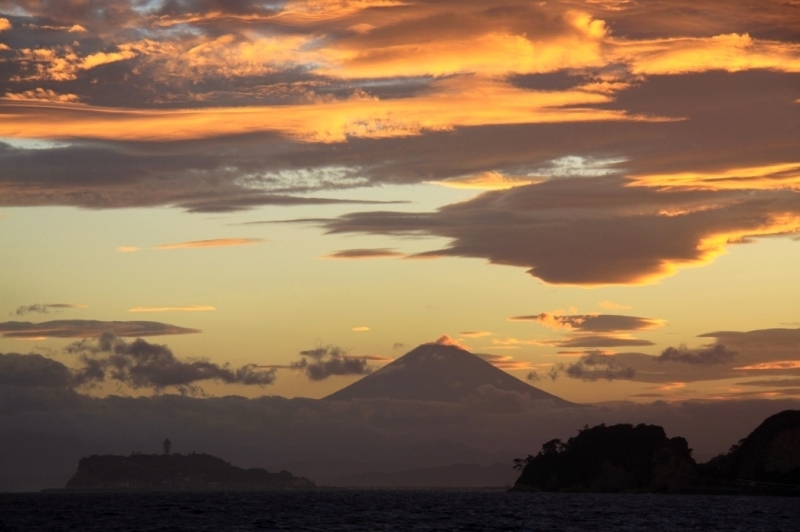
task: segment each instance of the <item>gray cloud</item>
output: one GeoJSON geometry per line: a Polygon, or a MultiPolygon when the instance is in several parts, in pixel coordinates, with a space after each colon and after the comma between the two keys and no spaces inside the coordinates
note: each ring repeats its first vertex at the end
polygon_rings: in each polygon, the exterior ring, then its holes
{"type": "Polygon", "coordinates": [[[618,358],[613,355],[607,355],[597,351],[591,352],[583,356],[576,362],[568,364],[559,364],[553,367],[549,373],[549,377],[554,380],[560,375],[563,374],[571,378],[587,381],[608,380],[606,381],[621,380],[633,380],[636,374],[636,368],[621,363],[618,358]]]}
{"type": "Polygon", "coordinates": [[[346,351],[336,346],[328,345],[300,352],[301,360],[290,363],[291,369],[302,370],[310,380],[315,381],[324,380],[332,376],[349,375],[365,375],[373,371],[368,362],[369,357],[356,357],[348,355],[346,351]]]}
{"type": "MultiPolygon", "coordinates": [[[[700,243],[721,234],[757,235],[770,225],[778,212],[800,212],[800,195],[790,191],[774,190],[711,191],[687,190],[665,192],[654,188],[626,186],[626,180],[618,177],[562,179],[483,194],[474,199],[445,207],[434,213],[372,212],[348,214],[324,224],[330,232],[398,235],[434,235],[453,239],[449,247],[420,254],[424,257],[453,256],[484,258],[493,263],[527,267],[530,274],[552,284],[633,284],[647,282],[672,273],[677,266],[708,263],[714,255],[700,243]]],[[[776,234],[785,230],[775,227],[776,234]]]]}
{"type": "Polygon", "coordinates": [[[69,309],[82,308],[83,305],[60,303],[54,304],[35,304],[23,306],[19,306],[13,313],[20,316],[30,313],[39,313],[46,314],[53,309],[69,309]]]}
{"type": "Polygon", "coordinates": [[[405,254],[388,248],[379,248],[375,249],[351,249],[338,251],[324,256],[323,258],[336,259],[366,259],[381,258],[400,257],[405,256],[405,254]]]}
{"type": "Polygon", "coordinates": [[[509,321],[532,321],[554,328],[561,328],[583,332],[604,333],[643,330],[655,328],[663,324],[662,320],[633,316],[598,314],[579,315],[575,314],[554,314],[545,312],[535,315],[509,317],[509,321]]]}
{"type": "Polygon", "coordinates": [[[656,359],[660,362],[677,362],[695,365],[705,365],[724,364],[733,360],[737,355],[736,351],[731,351],[722,344],[717,344],[707,348],[689,350],[684,344],[677,347],[667,347],[656,359]]]}
{"type": "Polygon", "coordinates": [[[92,384],[109,380],[117,381],[136,389],[147,388],[159,391],[172,386],[183,393],[194,393],[202,390],[195,384],[208,379],[228,384],[258,385],[260,386],[272,384],[276,377],[276,369],[261,369],[253,363],[235,369],[226,364],[221,365],[205,360],[180,361],[168,346],[149,343],[140,338],[128,343],[110,333],[105,333],[95,339],[87,339],[71,344],[65,348],[66,352],[78,356],[81,364],[75,371],[78,381],[85,384],[92,384]]]}
{"type": "Polygon", "coordinates": [[[95,337],[108,333],[123,337],[153,336],[198,333],[202,330],[181,327],[169,324],[150,321],[109,321],[87,320],[55,320],[37,323],[12,321],[10,322],[0,322],[0,336],[10,338],[29,338],[44,337],[67,338],[88,338],[95,337]]]}
{"type": "Polygon", "coordinates": [[[618,337],[610,335],[576,335],[554,343],[557,347],[570,348],[603,347],[617,347],[648,346],[655,345],[653,342],[634,338],[618,337]]]}

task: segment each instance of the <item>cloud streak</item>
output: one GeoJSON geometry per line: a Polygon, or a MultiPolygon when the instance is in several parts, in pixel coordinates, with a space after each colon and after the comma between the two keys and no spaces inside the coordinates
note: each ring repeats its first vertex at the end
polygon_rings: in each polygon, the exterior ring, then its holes
{"type": "Polygon", "coordinates": [[[406,254],[387,248],[378,248],[376,249],[352,249],[339,251],[326,255],[320,258],[327,259],[338,259],[359,260],[368,259],[387,258],[402,257],[406,254]]]}
{"type": "Polygon", "coordinates": [[[165,244],[153,248],[159,250],[188,249],[220,247],[226,247],[243,246],[257,244],[264,242],[264,240],[259,238],[224,238],[220,239],[215,239],[165,244]]]}
{"type": "Polygon", "coordinates": [[[53,310],[69,309],[86,308],[87,305],[63,303],[57,303],[53,304],[35,304],[18,307],[14,312],[15,315],[22,316],[31,313],[37,313],[46,314],[53,310]]]}
{"type": "Polygon", "coordinates": [[[109,321],[87,320],[56,320],[39,323],[23,322],[0,322],[0,336],[7,338],[94,338],[109,333],[122,337],[154,336],[201,333],[199,329],[186,328],[164,323],[149,321],[109,321]]]}
{"type": "Polygon", "coordinates": [[[203,305],[193,305],[195,306],[175,307],[136,307],[129,309],[129,312],[145,313],[150,312],[195,312],[212,311],[216,310],[213,306],[203,305]]]}

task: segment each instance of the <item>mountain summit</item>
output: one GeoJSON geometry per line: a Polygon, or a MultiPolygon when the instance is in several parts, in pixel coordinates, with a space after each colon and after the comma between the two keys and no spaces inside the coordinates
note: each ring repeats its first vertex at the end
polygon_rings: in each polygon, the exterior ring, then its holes
{"type": "Polygon", "coordinates": [[[491,386],[499,390],[527,395],[534,400],[550,400],[559,405],[569,405],[569,402],[529,385],[501,370],[477,356],[456,346],[434,343],[421,345],[398,359],[358,381],[324,398],[330,400],[371,399],[380,398],[406,400],[457,402],[485,386],[491,386]]]}

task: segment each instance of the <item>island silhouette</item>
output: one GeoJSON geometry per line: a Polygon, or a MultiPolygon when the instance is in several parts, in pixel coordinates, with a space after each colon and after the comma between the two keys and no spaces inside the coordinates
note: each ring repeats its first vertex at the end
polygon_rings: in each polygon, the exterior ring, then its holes
{"type": "Polygon", "coordinates": [[[232,491],[239,490],[262,490],[296,488],[312,488],[316,485],[306,478],[296,477],[287,471],[272,473],[260,468],[244,469],[234,466],[222,459],[205,453],[171,454],[171,441],[167,439],[163,442],[164,454],[149,454],[133,453],[129,456],[111,455],[94,455],[80,459],[77,470],[66,485],[65,490],[173,491],[218,490],[232,491]]]}

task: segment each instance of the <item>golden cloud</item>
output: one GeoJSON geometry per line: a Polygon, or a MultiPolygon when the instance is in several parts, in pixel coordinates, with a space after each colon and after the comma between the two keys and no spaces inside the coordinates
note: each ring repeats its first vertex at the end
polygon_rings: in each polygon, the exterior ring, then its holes
{"type": "Polygon", "coordinates": [[[438,80],[427,93],[416,97],[384,100],[358,95],[347,100],[304,105],[221,108],[190,110],[131,110],[53,103],[0,101],[0,137],[47,139],[86,138],[112,140],[161,141],[194,139],[217,136],[272,131],[276,131],[299,140],[313,142],[341,142],[350,137],[379,138],[418,135],[426,131],[445,131],[460,127],[487,125],[637,120],[664,120],[652,117],[630,116],[621,111],[596,109],[589,106],[610,102],[609,96],[578,91],[534,91],[517,88],[507,83],[471,77],[438,80]]]}
{"type": "Polygon", "coordinates": [[[431,181],[430,183],[447,187],[461,189],[486,190],[502,190],[542,182],[545,178],[515,177],[508,177],[496,171],[489,171],[471,176],[454,178],[438,181],[431,181]]]}
{"type": "Polygon", "coordinates": [[[800,162],[791,162],[750,167],[727,169],[714,172],[683,172],[672,174],[664,174],[632,176],[628,186],[644,186],[665,189],[686,188],[700,190],[747,190],[754,189],[761,190],[800,189],[800,162]]]}
{"type": "Polygon", "coordinates": [[[156,247],[155,249],[160,250],[182,249],[199,248],[222,247],[240,246],[256,244],[264,242],[264,240],[259,238],[223,238],[221,239],[215,239],[168,244],[164,244],[156,247]]]}

